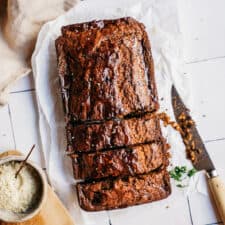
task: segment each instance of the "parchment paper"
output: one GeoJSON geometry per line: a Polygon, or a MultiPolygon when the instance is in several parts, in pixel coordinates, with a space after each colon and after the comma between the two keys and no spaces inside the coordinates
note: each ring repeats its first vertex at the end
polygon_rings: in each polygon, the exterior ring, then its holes
{"type": "MultiPolygon", "coordinates": [[[[55,46],[55,40],[60,34],[60,30],[61,26],[74,23],[85,22],[95,19],[109,19],[127,16],[131,16],[144,23],[150,39],[151,43],[155,66],[155,74],[161,107],[161,111],[166,111],[173,119],[173,112],[171,106],[171,98],[170,94],[171,84],[175,84],[185,103],[189,106],[191,105],[189,84],[182,72],[182,38],[179,27],[179,20],[177,12],[177,4],[175,0],[166,1],[162,0],[128,0],[112,1],[98,0],[90,1],[79,2],[80,3],[66,14],[44,25],[39,34],[35,51],[32,58],[32,65],[35,79],[35,83],[39,108],[39,128],[42,144],[42,150],[44,154],[48,174],[52,185],[57,193],[71,213],[77,225],[82,225],[91,224],[95,225],[108,224],[108,212],[89,213],[82,210],[79,207],[74,186],[75,181],[72,176],[72,169],[71,162],[65,154],[66,145],[64,116],[62,108],[61,96],[57,72],[55,46]]],[[[184,147],[179,134],[170,128],[164,129],[163,127],[163,132],[171,146],[171,164],[176,165],[186,165],[191,168],[190,163],[186,160],[184,147]]],[[[148,224],[152,209],[171,204],[175,201],[179,201],[179,196],[184,193],[176,188],[172,181],[173,194],[165,200],[154,203],[137,206],[127,209],[117,210],[119,214],[125,214],[127,218],[131,217],[135,209],[136,216],[145,209],[148,216],[144,221],[148,224]]],[[[195,182],[191,182],[190,188],[193,188],[195,182]]]]}

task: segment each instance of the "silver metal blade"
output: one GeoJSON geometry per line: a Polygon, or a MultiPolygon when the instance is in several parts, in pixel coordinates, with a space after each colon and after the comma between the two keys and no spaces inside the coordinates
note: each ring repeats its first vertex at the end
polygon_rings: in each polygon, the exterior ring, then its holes
{"type": "MultiPolygon", "coordinates": [[[[215,169],[214,165],[213,164],[202,140],[195,125],[192,125],[190,129],[190,133],[191,133],[193,137],[192,140],[193,140],[195,144],[195,148],[199,150],[199,151],[195,153],[195,157],[197,159],[193,162],[192,162],[194,167],[198,170],[205,170],[208,172],[209,172],[215,169]]],[[[172,104],[174,112],[175,117],[178,124],[181,125],[180,123],[179,116],[180,116],[182,112],[186,117],[191,119],[191,117],[189,113],[189,111],[184,104],[177,91],[175,87],[173,85],[172,87],[171,93],[172,95],[172,104]]]]}

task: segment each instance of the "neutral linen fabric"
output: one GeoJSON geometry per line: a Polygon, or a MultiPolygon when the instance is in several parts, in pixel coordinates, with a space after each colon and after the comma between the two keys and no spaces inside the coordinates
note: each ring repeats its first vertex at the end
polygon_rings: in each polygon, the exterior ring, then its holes
{"type": "Polygon", "coordinates": [[[30,60],[35,44],[37,35],[42,25],[46,22],[54,19],[75,5],[78,0],[39,0],[35,1],[25,0],[0,0],[0,71],[0,104],[5,104],[7,101],[7,96],[10,89],[14,82],[31,71],[30,64],[30,60]]]}

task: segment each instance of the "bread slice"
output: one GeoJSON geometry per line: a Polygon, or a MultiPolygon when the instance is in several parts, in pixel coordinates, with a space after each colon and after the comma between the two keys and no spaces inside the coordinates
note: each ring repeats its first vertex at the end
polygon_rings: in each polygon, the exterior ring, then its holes
{"type": "Polygon", "coordinates": [[[75,125],[74,126],[72,122],[67,124],[67,135],[68,145],[67,152],[72,153],[85,152],[96,151],[134,145],[156,141],[161,139],[161,132],[160,123],[158,119],[151,115],[146,115],[138,118],[134,118],[111,120],[100,123],[96,123],[75,125]]]}
{"type": "Polygon", "coordinates": [[[72,160],[73,164],[74,176],[77,179],[95,179],[109,177],[123,176],[147,173],[160,167],[164,163],[167,149],[163,142],[157,142],[159,143],[143,144],[135,146],[101,152],[90,153],[86,154],[71,155],[72,160]]]}
{"type": "Polygon", "coordinates": [[[93,182],[86,182],[78,183],[77,186],[78,197],[80,206],[85,210],[90,211],[108,210],[110,209],[123,208],[129,206],[151,202],[163,199],[167,197],[171,193],[171,189],[169,179],[169,173],[164,169],[143,175],[129,176],[121,178],[109,178],[104,180],[93,182]]]}

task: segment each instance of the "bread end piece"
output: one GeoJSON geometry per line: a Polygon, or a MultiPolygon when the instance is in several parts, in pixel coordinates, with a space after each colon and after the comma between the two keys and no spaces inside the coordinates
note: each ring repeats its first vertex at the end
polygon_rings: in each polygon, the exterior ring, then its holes
{"type": "Polygon", "coordinates": [[[110,179],[110,178],[103,181],[89,182],[84,182],[76,184],[79,202],[81,208],[87,211],[93,211],[108,210],[120,208],[124,208],[130,206],[142,204],[164,199],[170,195],[171,191],[170,180],[168,170],[167,172],[165,168],[156,172],[152,172],[148,174],[142,175],[133,176],[129,176],[121,178],[110,179]]]}

